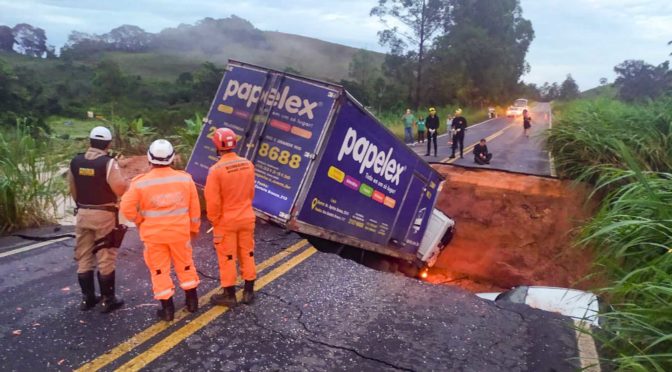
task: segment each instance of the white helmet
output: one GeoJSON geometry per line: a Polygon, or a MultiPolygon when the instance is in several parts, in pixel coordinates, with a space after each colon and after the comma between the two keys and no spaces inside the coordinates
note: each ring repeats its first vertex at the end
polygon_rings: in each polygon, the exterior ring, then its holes
{"type": "Polygon", "coordinates": [[[106,141],[110,141],[112,140],[112,136],[110,130],[107,128],[102,126],[99,126],[95,127],[91,130],[89,138],[94,139],[106,141]]]}
{"type": "Polygon", "coordinates": [[[147,153],[147,156],[150,163],[158,165],[170,165],[173,161],[175,154],[172,144],[168,141],[164,139],[158,139],[151,144],[147,153]]]}

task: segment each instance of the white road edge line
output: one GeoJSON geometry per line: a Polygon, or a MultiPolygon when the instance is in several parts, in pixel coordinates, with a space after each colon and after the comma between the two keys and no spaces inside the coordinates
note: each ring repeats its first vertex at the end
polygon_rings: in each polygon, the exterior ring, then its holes
{"type": "Polygon", "coordinates": [[[580,370],[588,372],[601,372],[599,358],[593,337],[588,333],[589,329],[588,323],[575,319],[574,322],[576,328],[575,331],[577,340],[577,344],[580,362],[580,370]]]}
{"type": "Polygon", "coordinates": [[[46,246],[55,243],[70,239],[74,239],[70,237],[63,237],[57,239],[45,241],[30,245],[25,247],[19,248],[6,252],[0,254],[0,258],[1,258],[28,251],[46,246]]]}
{"type": "MultiPolygon", "coordinates": [[[[557,177],[557,175],[554,158],[551,152],[549,150],[548,155],[549,155],[550,173],[552,177],[557,177]]],[[[552,110],[550,110],[550,102],[549,105],[549,130],[552,129],[552,120],[553,116],[552,114],[552,110]]]]}

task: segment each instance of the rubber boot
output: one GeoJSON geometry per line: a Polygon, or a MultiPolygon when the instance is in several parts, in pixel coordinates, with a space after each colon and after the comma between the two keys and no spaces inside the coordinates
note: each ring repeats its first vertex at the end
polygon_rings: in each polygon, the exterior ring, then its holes
{"type": "Polygon", "coordinates": [[[252,303],[254,300],[254,280],[250,281],[245,280],[242,302],[248,305],[252,303]]]}
{"type": "Polygon", "coordinates": [[[80,310],[87,311],[96,306],[100,299],[98,296],[97,298],[95,294],[94,271],[88,271],[84,273],[78,273],[78,281],[83,295],[82,300],[80,304],[80,310]]]}
{"type": "Polygon", "coordinates": [[[101,313],[108,313],[121,307],[124,303],[123,299],[119,298],[115,296],[115,273],[114,271],[107,275],[103,275],[98,271],[98,278],[102,297],[101,304],[101,313]]]}
{"type": "Polygon", "coordinates": [[[214,305],[233,307],[237,305],[237,302],[235,294],[235,286],[228,287],[222,288],[222,294],[216,294],[211,297],[211,303],[214,305]]]}
{"type": "Polygon", "coordinates": [[[173,298],[172,297],[166,300],[160,300],[162,308],[156,311],[157,316],[162,320],[166,321],[170,321],[174,320],[175,307],[174,306],[173,298]]]}
{"type": "Polygon", "coordinates": [[[191,313],[197,312],[198,308],[198,301],[197,288],[193,288],[185,291],[185,306],[187,310],[191,313]]]}

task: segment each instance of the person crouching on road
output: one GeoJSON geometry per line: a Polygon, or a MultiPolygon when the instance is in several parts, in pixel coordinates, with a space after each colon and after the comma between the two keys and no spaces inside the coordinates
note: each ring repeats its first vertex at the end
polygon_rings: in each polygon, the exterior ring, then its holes
{"type": "Polygon", "coordinates": [[[254,194],[254,167],[252,163],[233,152],[237,143],[237,138],[234,132],[227,128],[220,128],[215,131],[212,139],[220,157],[219,161],[209,169],[204,191],[206,203],[207,215],[214,228],[213,238],[219,265],[222,293],[213,295],[211,299],[212,304],[231,307],[237,304],[235,293],[236,273],[236,259],[240,265],[241,276],[245,280],[242,302],[246,304],[252,303],[254,296],[254,284],[256,277],[256,272],[254,258],[254,239],[255,215],[252,206],[254,194]]]}
{"type": "Polygon", "coordinates": [[[118,199],[126,190],[128,186],[127,181],[122,175],[116,160],[108,155],[112,137],[108,128],[98,126],[90,131],[90,146],[86,152],[76,155],[71,161],[68,176],[70,193],[77,206],[75,234],[76,238],[74,255],[78,265],[77,274],[83,297],[79,310],[85,311],[95,307],[99,300],[95,294],[94,272],[96,261],[98,265],[98,278],[102,300],[101,312],[107,313],[120,307],[125,303],[122,299],[115,296],[115,269],[117,249],[109,238],[118,223],[117,208],[118,199]]]}
{"type": "Polygon", "coordinates": [[[489,164],[492,157],[492,153],[488,153],[488,150],[485,139],[481,139],[479,143],[480,144],[476,144],[473,151],[474,155],[474,162],[480,165],[489,164]]]}
{"type": "Polygon", "coordinates": [[[127,193],[122,197],[121,212],[130,221],[134,222],[138,227],[141,239],[145,245],[144,258],[150,272],[154,296],[161,304],[161,309],[156,312],[160,319],[167,321],[173,320],[175,311],[173,296],[175,292],[170,273],[171,259],[181,287],[185,291],[186,309],[192,313],[198,310],[197,288],[200,282],[192,255],[192,242],[199,233],[201,209],[196,187],[190,174],[171,168],[175,155],[173,147],[167,140],[159,139],[150,145],[147,156],[152,168],[149,172],[134,178],[127,193]]]}

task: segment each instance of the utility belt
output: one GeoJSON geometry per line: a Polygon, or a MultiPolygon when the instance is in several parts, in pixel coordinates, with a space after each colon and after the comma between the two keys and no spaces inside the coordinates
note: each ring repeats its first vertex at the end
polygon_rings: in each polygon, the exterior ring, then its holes
{"type": "Polygon", "coordinates": [[[101,210],[105,211],[114,212],[115,220],[115,226],[111,232],[94,242],[93,253],[96,254],[100,249],[116,248],[120,247],[128,228],[127,226],[119,223],[118,214],[119,209],[115,206],[106,206],[84,205],[77,204],[77,206],[74,211],[75,215],[76,215],[79,209],[101,210]]]}
{"type": "Polygon", "coordinates": [[[97,210],[108,211],[112,212],[117,213],[119,209],[115,206],[103,205],[98,206],[96,205],[83,205],[77,204],[77,205],[74,209],[74,214],[76,215],[79,209],[84,209],[97,210]]]}

